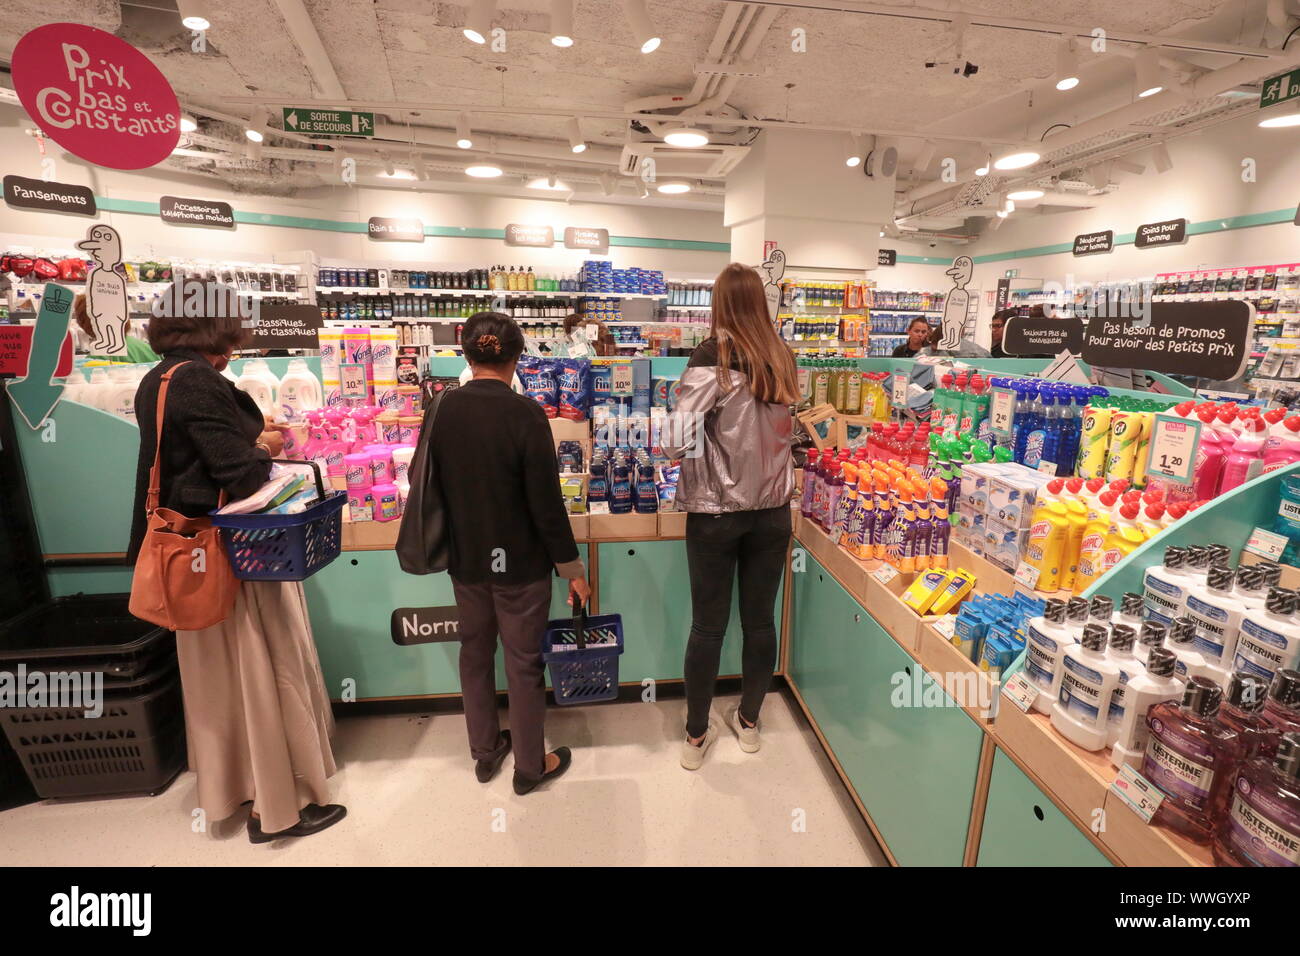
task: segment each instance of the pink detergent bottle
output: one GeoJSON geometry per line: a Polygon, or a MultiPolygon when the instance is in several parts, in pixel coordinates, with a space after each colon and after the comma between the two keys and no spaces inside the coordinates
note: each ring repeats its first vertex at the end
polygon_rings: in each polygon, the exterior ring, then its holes
{"type": "Polygon", "coordinates": [[[1198,416],[1203,425],[1194,466],[1193,488],[1197,499],[1213,498],[1217,492],[1227,451],[1231,444],[1231,438],[1225,443],[1220,432],[1215,426],[1217,419],[1216,408],[1210,407],[1199,410],[1198,416]]]}
{"type": "MultiPolygon", "coordinates": [[[[1263,471],[1268,472],[1288,465],[1300,460],[1300,415],[1285,418],[1281,423],[1282,432],[1270,449],[1266,444],[1264,459],[1263,471]]],[[[1270,436],[1270,442],[1274,441],[1270,436]]]]}
{"type": "Polygon", "coordinates": [[[1231,453],[1226,457],[1222,477],[1219,488],[1219,495],[1228,492],[1260,474],[1263,466],[1263,449],[1266,439],[1267,426],[1263,419],[1252,416],[1244,419],[1242,435],[1233,443],[1231,453]]]}

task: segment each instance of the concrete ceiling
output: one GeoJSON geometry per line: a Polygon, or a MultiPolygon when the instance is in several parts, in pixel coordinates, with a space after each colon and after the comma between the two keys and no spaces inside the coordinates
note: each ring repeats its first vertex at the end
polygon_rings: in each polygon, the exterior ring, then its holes
{"type": "MultiPolygon", "coordinates": [[[[728,5],[722,0],[647,0],[650,17],[664,38],[659,51],[640,55],[618,0],[574,0],[575,46],[562,50],[549,43],[549,0],[500,0],[492,25],[505,29],[505,52],[470,43],[461,35],[468,4],[405,0],[302,0],[347,99],[377,103],[453,104],[472,113],[476,107],[511,107],[512,114],[474,114],[474,131],[564,144],[565,118],[532,112],[548,108],[583,117],[584,138],[615,157],[627,134],[627,119],[586,115],[621,112],[629,100],[659,94],[681,94],[691,88],[728,5]]],[[[759,76],[741,78],[726,103],[745,117],[870,131],[887,130],[974,138],[1035,140],[1049,124],[1091,116],[1127,101],[1131,61],[1119,55],[1086,57],[1086,82],[1067,95],[1051,88],[1058,38],[1051,34],[971,26],[965,35],[962,59],[978,65],[978,74],[967,79],[924,67],[925,61],[952,59],[954,34],[947,23],[852,12],[869,4],[848,1],[811,9],[804,3],[782,4],[751,62],[759,76]],[[806,53],[791,50],[796,30],[806,31],[806,53]]],[[[169,78],[185,106],[240,117],[252,107],[231,100],[254,95],[306,102],[323,94],[276,0],[224,0],[208,3],[211,22],[206,53],[195,53],[170,0],[8,0],[0,31],[0,58],[6,58],[25,30],[66,19],[115,32],[147,53],[169,78]]],[[[895,0],[898,11],[951,10],[1108,30],[1191,37],[1256,47],[1263,41],[1265,0],[1170,0],[1140,3],[1123,0],[974,0],[966,2],[895,0]]],[[[395,123],[446,130],[455,120],[451,112],[422,110],[417,113],[388,111],[395,123]]],[[[1192,70],[1229,64],[1234,58],[1215,54],[1186,58],[1192,70]]],[[[971,141],[947,146],[945,151],[974,157],[981,149],[971,141]]],[[[920,152],[921,139],[898,139],[904,158],[920,152]]]]}

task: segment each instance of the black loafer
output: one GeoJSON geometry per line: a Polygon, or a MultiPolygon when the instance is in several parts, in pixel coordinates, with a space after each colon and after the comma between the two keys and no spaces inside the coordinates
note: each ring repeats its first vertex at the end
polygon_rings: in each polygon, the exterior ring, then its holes
{"type": "Polygon", "coordinates": [[[319,832],[341,821],[347,814],[346,806],[338,805],[328,805],[324,806],[309,804],[300,811],[300,821],[288,829],[272,833],[265,833],[261,828],[260,821],[250,816],[248,823],[248,832],[250,843],[257,844],[269,842],[279,839],[308,836],[319,832]]]}
{"type": "Polygon", "coordinates": [[[542,785],[564,774],[571,764],[571,753],[568,747],[559,747],[554,752],[560,761],[554,770],[545,773],[540,779],[533,779],[522,777],[516,770],[513,780],[514,790],[517,795],[526,795],[542,785]]]}
{"type": "Polygon", "coordinates": [[[487,783],[494,778],[506,756],[511,751],[512,743],[510,730],[503,730],[500,734],[502,742],[496,751],[488,758],[477,760],[475,766],[475,773],[477,780],[481,783],[487,783]]]}

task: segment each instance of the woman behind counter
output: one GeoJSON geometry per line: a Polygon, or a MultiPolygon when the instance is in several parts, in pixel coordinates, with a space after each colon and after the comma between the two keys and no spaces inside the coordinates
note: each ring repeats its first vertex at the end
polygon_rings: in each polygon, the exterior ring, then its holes
{"type": "MultiPolygon", "coordinates": [[[[251,801],[248,836],[253,843],[314,834],[344,819],[346,808],[328,804],[328,778],[337,770],[329,742],[333,720],[311,631],[302,587],[300,583],[243,581],[227,620],[199,631],[177,631],[176,642],[182,682],[190,765],[197,773],[198,803],[210,820],[223,820],[251,801]]],[[[248,340],[236,299],[218,286],[205,291],[202,301],[224,314],[199,316],[153,316],[148,327],[149,344],[163,359],[142,379],[135,398],[140,441],[129,563],[136,562],[146,527],[145,502],[150,470],[155,456],[157,399],[162,376],[172,369],[163,424],[159,505],[198,518],[217,508],[223,492],[229,501],[252,495],[268,479],[271,459],[281,451],[280,433],[270,430],[254,401],[221,375],[235,350],[248,340]]]]}

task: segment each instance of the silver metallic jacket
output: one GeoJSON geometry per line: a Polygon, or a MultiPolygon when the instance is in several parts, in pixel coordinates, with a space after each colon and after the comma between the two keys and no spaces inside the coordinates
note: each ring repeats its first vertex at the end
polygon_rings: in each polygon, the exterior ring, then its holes
{"type": "Polygon", "coordinates": [[[716,341],[709,339],[696,348],[682,376],[676,405],[664,428],[662,446],[669,458],[682,458],[681,472],[676,499],[680,511],[712,514],[772,508],[788,504],[793,491],[791,447],[793,424],[789,406],[757,401],[748,386],[747,376],[736,370],[730,371],[731,388],[724,391],[718,380],[716,341]]]}

